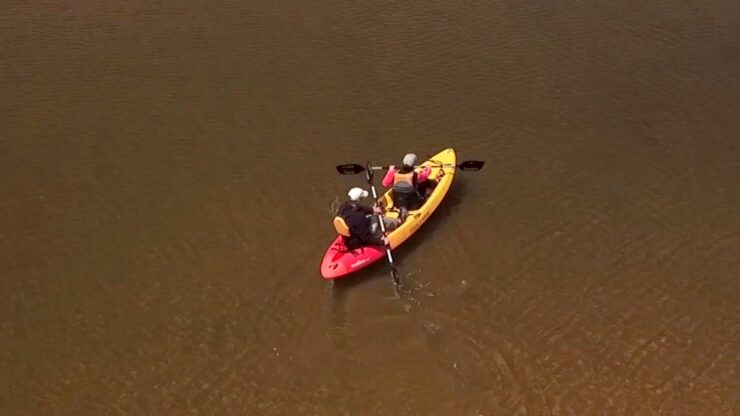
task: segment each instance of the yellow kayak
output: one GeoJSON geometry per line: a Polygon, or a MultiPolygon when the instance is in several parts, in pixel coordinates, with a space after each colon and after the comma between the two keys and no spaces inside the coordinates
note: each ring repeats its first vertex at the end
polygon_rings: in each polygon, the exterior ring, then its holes
{"type": "MultiPolygon", "coordinates": [[[[454,149],[448,148],[427,159],[416,170],[418,174],[426,166],[432,167],[432,171],[428,178],[436,181],[436,186],[419,209],[408,211],[408,215],[400,226],[388,234],[390,248],[394,249],[399,246],[418,230],[438,207],[446,195],[453,181],[455,175],[456,155],[454,149]]],[[[397,219],[401,212],[394,209],[391,188],[379,197],[379,203],[386,211],[385,215],[397,219]]]]}

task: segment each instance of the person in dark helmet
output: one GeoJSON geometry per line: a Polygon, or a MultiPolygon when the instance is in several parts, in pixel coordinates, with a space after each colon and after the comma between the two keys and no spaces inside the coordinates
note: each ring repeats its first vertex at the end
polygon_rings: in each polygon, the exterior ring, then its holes
{"type": "MultiPolygon", "coordinates": [[[[341,205],[337,211],[337,217],[342,219],[349,235],[345,235],[345,244],[351,249],[357,248],[366,245],[384,245],[388,243],[387,239],[383,234],[378,222],[378,216],[381,216],[387,232],[394,230],[398,225],[398,220],[391,218],[382,215],[382,210],[379,206],[374,208],[361,204],[360,200],[369,196],[368,191],[358,187],[349,190],[348,194],[348,199],[341,205]]],[[[335,217],[335,228],[338,220],[335,217]]]]}

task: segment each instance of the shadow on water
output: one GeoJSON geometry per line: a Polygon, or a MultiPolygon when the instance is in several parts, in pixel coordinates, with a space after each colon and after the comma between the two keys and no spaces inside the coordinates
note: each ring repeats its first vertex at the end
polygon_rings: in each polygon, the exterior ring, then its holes
{"type": "Polygon", "coordinates": [[[417,251],[418,247],[436,243],[430,237],[437,231],[439,226],[444,223],[446,219],[452,215],[463,201],[465,194],[465,182],[459,178],[456,178],[445,197],[435,211],[429,218],[426,223],[403,244],[393,251],[394,259],[397,267],[401,266],[403,259],[417,251]]]}

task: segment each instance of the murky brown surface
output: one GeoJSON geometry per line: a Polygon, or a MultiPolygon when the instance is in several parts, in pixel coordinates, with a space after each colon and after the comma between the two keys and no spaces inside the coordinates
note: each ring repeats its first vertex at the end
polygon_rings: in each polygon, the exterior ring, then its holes
{"type": "Polygon", "coordinates": [[[740,414],[740,12],[737,1],[394,2],[184,2],[10,2],[0,16],[0,415],[727,415],[740,414]],[[460,174],[439,211],[395,256],[408,292],[396,300],[384,263],[331,287],[318,275],[320,257],[333,237],[330,204],[363,178],[337,176],[334,165],[351,162],[395,163],[408,150],[424,156],[453,145],[461,158],[486,160],[483,171],[460,174]]]}

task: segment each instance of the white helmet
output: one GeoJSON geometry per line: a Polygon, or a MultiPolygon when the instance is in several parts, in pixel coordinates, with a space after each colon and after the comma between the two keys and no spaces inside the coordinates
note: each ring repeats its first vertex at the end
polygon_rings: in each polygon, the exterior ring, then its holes
{"type": "Polygon", "coordinates": [[[412,167],[415,165],[417,160],[417,156],[413,153],[409,153],[404,156],[404,157],[402,162],[404,166],[408,167],[412,167]]]}
{"type": "Polygon", "coordinates": [[[357,201],[361,198],[367,197],[369,195],[368,191],[358,187],[355,187],[349,190],[348,195],[351,201],[357,201]]]}

